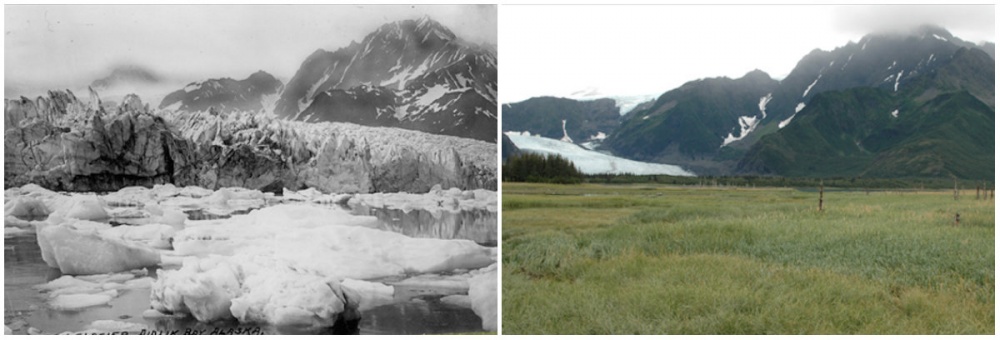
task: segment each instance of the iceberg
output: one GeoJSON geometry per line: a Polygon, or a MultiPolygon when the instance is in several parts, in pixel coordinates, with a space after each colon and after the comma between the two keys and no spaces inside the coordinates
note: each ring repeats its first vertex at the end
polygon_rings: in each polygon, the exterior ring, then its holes
{"type": "Polygon", "coordinates": [[[100,236],[110,239],[114,239],[141,244],[151,248],[164,249],[170,249],[172,238],[176,232],[174,227],[166,224],[148,224],[144,225],[124,225],[99,231],[100,236]]]}
{"type": "Polygon", "coordinates": [[[41,199],[29,197],[15,197],[5,203],[5,216],[10,216],[25,220],[47,217],[51,212],[41,199]]]}
{"type": "Polygon", "coordinates": [[[50,307],[56,310],[78,310],[90,307],[102,305],[107,305],[117,294],[116,290],[114,295],[102,293],[92,294],[67,294],[57,296],[49,302],[50,307]]]}
{"type": "Polygon", "coordinates": [[[158,311],[173,314],[181,313],[193,315],[197,320],[204,322],[232,318],[230,308],[233,299],[241,289],[238,268],[218,257],[203,260],[193,259],[186,261],[180,270],[157,270],[157,280],[151,284],[151,307],[158,311]]]}
{"type": "Polygon", "coordinates": [[[160,254],[153,249],[119,239],[110,238],[102,235],[98,232],[77,230],[72,224],[65,224],[38,226],[37,240],[42,252],[42,258],[50,267],[57,268],[64,274],[100,274],[126,271],[160,264],[160,254]]]}
{"type": "Polygon", "coordinates": [[[494,266],[494,270],[478,275],[473,276],[469,281],[469,297],[471,301],[473,311],[482,319],[483,329],[489,331],[497,331],[497,273],[494,266]]]}
{"type": "Polygon", "coordinates": [[[91,307],[107,305],[113,299],[118,296],[121,290],[135,289],[146,287],[151,282],[151,278],[144,276],[148,273],[144,270],[136,270],[137,271],[106,274],[74,276],[64,275],[54,280],[32,287],[42,293],[46,293],[49,307],[55,310],[79,310],[91,307]]]}
{"type": "Polygon", "coordinates": [[[260,209],[224,220],[198,221],[177,232],[174,241],[175,256],[188,256],[178,270],[161,270],[152,286],[151,303],[154,309],[163,313],[190,313],[202,322],[236,317],[240,321],[307,329],[331,327],[338,322],[357,320],[361,311],[392,302],[393,288],[382,284],[360,281],[389,277],[487,267],[496,263],[496,249],[481,246],[469,240],[420,239],[375,229],[376,217],[355,216],[343,211],[310,205],[288,204],[260,209]]]}

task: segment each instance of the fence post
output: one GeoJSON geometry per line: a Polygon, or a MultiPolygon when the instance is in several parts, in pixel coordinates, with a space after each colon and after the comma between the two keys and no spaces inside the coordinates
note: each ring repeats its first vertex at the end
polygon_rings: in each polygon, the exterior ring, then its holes
{"type": "Polygon", "coordinates": [[[954,200],[956,200],[957,202],[959,194],[958,191],[957,178],[955,177],[953,177],[954,185],[954,194],[953,192],[954,200]]]}
{"type": "Polygon", "coordinates": [[[823,192],[824,190],[823,185],[823,181],[821,178],[820,182],[819,191],[819,201],[818,208],[821,213],[823,210],[823,192]]]}

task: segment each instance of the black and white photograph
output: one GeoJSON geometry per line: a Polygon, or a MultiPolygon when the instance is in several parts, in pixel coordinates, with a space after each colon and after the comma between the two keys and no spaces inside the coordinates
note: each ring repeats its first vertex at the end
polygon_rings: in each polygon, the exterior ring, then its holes
{"type": "Polygon", "coordinates": [[[4,314],[5,334],[496,334],[498,330],[498,168],[497,5],[4,5],[4,81],[4,314]]]}

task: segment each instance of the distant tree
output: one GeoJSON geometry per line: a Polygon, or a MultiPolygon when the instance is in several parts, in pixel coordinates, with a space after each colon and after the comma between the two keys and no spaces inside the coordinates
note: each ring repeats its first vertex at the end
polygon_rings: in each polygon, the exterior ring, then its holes
{"type": "Polygon", "coordinates": [[[582,183],[584,176],[572,162],[565,158],[559,155],[548,155],[544,156],[539,154],[526,152],[521,154],[512,156],[508,158],[502,169],[503,173],[503,180],[513,182],[543,182],[550,183],[571,184],[582,183]]]}

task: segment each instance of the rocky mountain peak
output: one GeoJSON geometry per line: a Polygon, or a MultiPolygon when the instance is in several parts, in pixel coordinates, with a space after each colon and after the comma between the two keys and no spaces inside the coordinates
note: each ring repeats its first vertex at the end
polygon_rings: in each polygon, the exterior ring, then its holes
{"type": "Polygon", "coordinates": [[[264,71],[257,71],[244,80],[236,80],[229,78],[220,78],[210,79],[199,82],[193,82],[181,89],[168,94],[159,105],[159,109],[166,109],[192,112],[205,111],[214,108],[219,112],[231,112],[242,111],[257,112],[271,109],[273,101],[283,88],[282,82],[264,71]]]}
{"type": "Polygon", "coordinates": [[[495,142],[495,134],[484,131],[495,131],[496,71],[496,54],[458,39],[452,31],[428,16],[418,19],[401,21],[384,24],[361,40],[332,52],[317,50],[306,59],[292,78],[276,103],[274,113],[280,117],[310,122],[335,121],[374,126],[391,126],[442,134],[486,139],[495,142]],[[376,88],[379,95],[370,95],[376,88]]]}
{"type": "Polygon", "coordinates": [[[743,76],[739,80],[758,82],[762,83],[765,82],[774,82],[770,75],[763,71],[759,69],[754,69],[743,76]]]}

